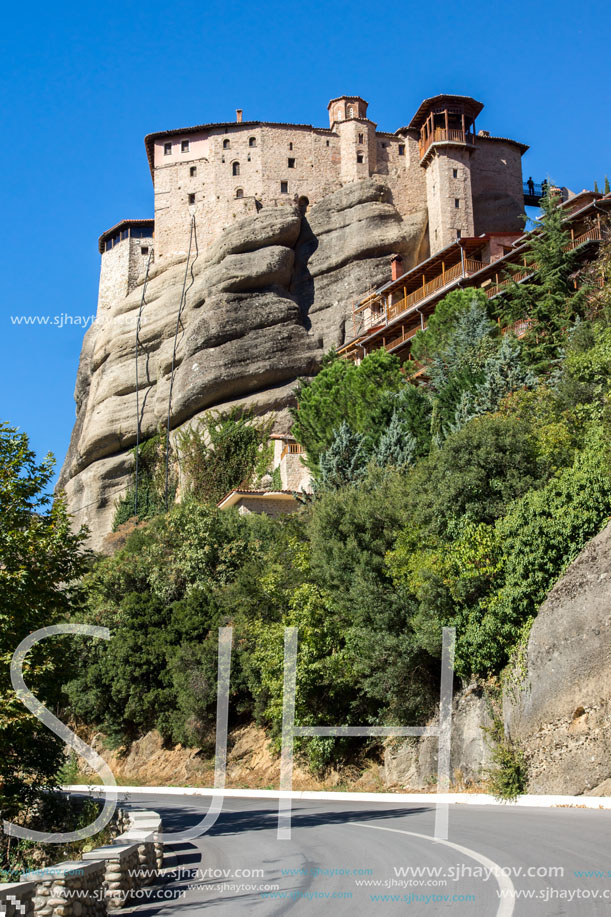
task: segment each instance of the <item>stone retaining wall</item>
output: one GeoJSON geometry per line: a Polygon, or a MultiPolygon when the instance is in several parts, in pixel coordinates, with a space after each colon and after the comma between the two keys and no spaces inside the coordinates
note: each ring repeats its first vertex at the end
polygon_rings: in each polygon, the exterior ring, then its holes
{"type": "Polygon", "coordinates": [[[110,844],[84,854],[81,861],[61,863],[41,870],[23,874],[21,883],[0,884],[0,917],[105,917],[109,912],[130,904],[130,894],[153,882],[163,863],[163,845],[157,840],[163,825],[157,812],[141,810],[137,812],[118,812],[119,825],[128,828],[110,844]]]}

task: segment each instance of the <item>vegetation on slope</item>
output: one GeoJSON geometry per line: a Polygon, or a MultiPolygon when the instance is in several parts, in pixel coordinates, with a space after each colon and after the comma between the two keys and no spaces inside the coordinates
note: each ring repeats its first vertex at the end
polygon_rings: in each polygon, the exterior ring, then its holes
{"type": "MultiPolygon", "coordinates": [[[[525,286],[513,285],[499,302],[463,290],[442,303],[429,330],[416,337],[413,348],[430,366],[426,386],[411,385],[395,358],[380,350],[356,366],[329,356],[316,379],[301,385],[293,430],[306,450],[316,484],[315,499],[294,516],[277,519],[217,511],[215,485],[191,489],[180,505],[133,534],[117,555],[100,561],[85,579],[86,620],[105,623],[114,631],[111,642],[83,648],[79,675],[67,686],[73,713],[87,722],[98,724],[120,744],[156,726],[169,741],[200,743],[210,736],[214,715],[218,626],[234,625],[231,718],[253,718],[277,738],[281,726],[283,627],[299,626],[297,721],[303,724],[421,722],[431,710],[437,693],[441,627],[457,627],[457,674],[462,678],[500,673],[553,582],[611,515],[610,406],[611,360],[611,293],[608,285],[575,293],[573,255],[567,255],[556,209],[546,204],[543,232],[532,245],[540,273],[525,286]],[[525,337],[500,332],[511,320],[531,318],[525,337]]],[[[321,768],[366,743],[314,738],[302,742],[313,768],[321,768]]],[[[597,265],[604,281],[611,259],[608,250],[597,265]]],[[[256,453],[243,441],[252,473],[256,453]]]]}

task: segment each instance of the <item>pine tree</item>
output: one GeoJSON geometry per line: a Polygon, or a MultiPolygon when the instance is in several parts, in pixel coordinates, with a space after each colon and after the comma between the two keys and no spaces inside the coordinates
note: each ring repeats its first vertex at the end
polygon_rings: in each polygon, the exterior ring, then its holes
{"type": "Polygon", "coordinates": [[[606,175],[605,174],[604,189],[604,194],[606,195],[610,193],[611,189],[608,176],[606,175]]]}
{"type": "Polygon", "coordinates": [[[456,415],[465,392],[473,391],[484,378],[484,367],[488,358],[496,349],[494,337],[496,326],[491,322],[483,305],[478,301],[474,300],[469,308],[459,316],[457,323],[444,351],[440,352],[433,360],[430,367],[430,383],[434,394],[431,422],[432,437],[436,445],[440,445],[454,428],[456,415]]]}
{"type": "Polygon", "coordinates": [[[599,193],[599,189],[598,186],[597,181],[594,181],[594,184],[593,189],[595,193],[599,193]]]}
{"type": "MultiPolygon", "coordinates": [[[[524,361],[540,374],[549,372],[558,358],[561,342],[568,328],[583,312],[585,301],[585,288],[575,289],[574,276],[578,267],[578,257],[574,251],[569,249],[570,235],[564,224],[564,213],[559,206],[560,198],[557,193],[548,192],[541,202],[542,212],[541,229],[531,234],[526,255],[526,267],[532,271],[532,276],[523,282],[511,284],[504,299],[504,323],[529,319],[529,329],[523,340],[524,361]]],[[[524,265],[513,265],[514,274],[524,271],[524,265]]]]}
{"type": "Polygon", "coordinates": [[[534,374],[524,366],[521,360],[521,348],[518,340],[512,333],[504,334],[500,348],[486,360],[483,371],[483,380],[473,389],[464,391],[457,407],[454,420],[453,430],[459,429],[472,419],[485,413],[495,411],[505,396],[521,388],[532,388],[536,381],[534,374]]]}
{"type": "Polygon", "coordinates": [[[380,440],[374,455],[375,461],[382,467],[393,466],[399,468],[404,468],[413,463],[418,453],[418,443],[415,437],[407,428],[398,411],[394,411],[390,423],[380,440]]]}
{"type": "Polygon", "coordinates": [[[320,455],[315,485],[315,490],[323,490],[336,489],[359,481],[365,474],[369,457],[367,453],[364,434],[353,432],[347,422],[343,421],[336,431],[330,447],[320,455]]]}

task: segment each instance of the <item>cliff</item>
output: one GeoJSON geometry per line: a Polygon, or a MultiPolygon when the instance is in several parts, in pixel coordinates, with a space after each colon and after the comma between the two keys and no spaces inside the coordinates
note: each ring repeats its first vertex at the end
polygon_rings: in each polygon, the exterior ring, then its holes
{"type": "Polygon", "coordinates": [[[590,541],[550,592],[533,624],[524,658],[513,673],[517,689],[505,693],[504,703],[506,727],[509,733],[525,750],[528,765],[529,793],[544,793],[610,795],[611,788],[611,523],[600,534],[590,541]]]}
{"type": "MultiPolygon", "coordinates": [[[[187,256],[158,262],[150,270],[141,322],[138,370],[142,437],[150,436],[167,420],[175,335],[176,357],[170,416],[172,431],[196,420],[205,411],[238,404],[251,406],[260,414],[275,412],[277,432],[288,432],[288,408],[297,379],[314,375],[325,352],[351,336],[351,305],[369,288],[389,280],[389,254],[401,253],[406,267],[423,258],[427,223],[426,211],[402,220],[387,184],[363,179],[328,195],[303,214],[296,206],[271,207],[229,225],[209,248],[194,248],[187,277],[187,293],[177,337],[176,329],[187,256]]],[[[130,451],[136,443],[136,328],[142,295],[143,276],[128,296],[111,304],[87,332],[83,344],[75,391],[77,415],[69,449],[60,475],[59,488],[64,489],[76,525],[87,524],[91,531],[91,546],[98,548],[111,527],[115,504],[130,482],[133,459],[130,451]]]]}

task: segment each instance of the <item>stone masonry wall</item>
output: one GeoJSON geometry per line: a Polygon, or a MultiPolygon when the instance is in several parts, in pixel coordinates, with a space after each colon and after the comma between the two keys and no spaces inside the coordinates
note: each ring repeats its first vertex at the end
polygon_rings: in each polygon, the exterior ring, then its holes
{"type": "Polygon", "coordinates": [[[459,230],[463,238],[472,236],[474,227],[471,188],[471,169],[470,152],[466,147],[452,146],[443,146],[433,152],[426,168],[426,178],[429,221],[429,236],[431,253],[433,254],[455,241],[459,230]]]}
{"type": "MultiPolygon", "coordinates": [[[[157,812],[141,811],[136,813],[128,813],[128,829],[110,844],[84,854],[82,860],[62,863],[34,872],[24,874],[20,883],[0,886],[0,914],[4,917],[15,917],[19,914],[29,917],[105,917],[109,911],[129,905],[132,897],[137,901],[139,890],[152,882],[163,864],[163,848],[157,839],[163,825],[157,812]]],[[[124,820],[125,812],[119,811],[119,818],[124,820]]]]}
{"type": "Polygon", "coordinates": [[[479,235],[485,232],[519,231],[523,230],[523,224],[520,218],[524,211],[521,156],[520,147],[515,143],[477,136],[476,141],[476,149],[472,156],[471,175],[474,221],[474,234],[479,235]]]}

